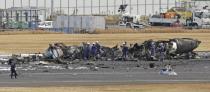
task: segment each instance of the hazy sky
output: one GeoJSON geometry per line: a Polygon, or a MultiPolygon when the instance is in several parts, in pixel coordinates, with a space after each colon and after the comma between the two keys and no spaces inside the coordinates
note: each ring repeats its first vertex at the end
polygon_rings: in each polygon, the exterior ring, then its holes
{"type": "MultiPolygon", "coordinates": [[[[152,12],[159,12],[160,9],[159,4],[159,0],[154,0],[154,1],[155,5],[154,6],[154,10],[152,7],[152,2],[153,0],[120,0],[116,0],[116,9],[118,9],[119,5],[123,3],[121,2],[123,1],[129,5],[130,3],[130,1],[131,1],[131,6],[132,7],[128,6],[127,11],[128,9],[128,13],[130,9],[132,14],[137,14],[137,10],[138,10],[138,11],[140,15],[144,15],[146,10],[147,15],[150,14],[152,14],[152,12]],[[137,1],[139,2],[139,8],[137,9],[137,1]],[[148,5],[147,5],[145,10],[145,6],[145,1],[146,1],[148,5]]],[[[85,7],[88,7],[84,10],[86,15],[91,13],[91,7],[90,9],[91,4],[91,0],[81,0],[77,0],[78,2],[78,14],[83,14],[83,3],[85,3],[85,7]]],[[[44,0],[22,0],[23,2],[23,6],[29,6],[29,1],[30,1],[31,6],[36,6],[36,1],[38,1],[38,6],[40,7],[44,7],[44,0]]],[[[175,3],[175,0],[161,0],[162,8],[162,9],[160,10],[165,11],[167,7],[167,1],[169,1],[169,8],[172,7],[174,7],[175,3]]],[[[13,6],[13,0],[5,0],[0,0],[0,8],[5,8],[5,1],[6,1],[6,7],[8,8],[13,6]]],[[[93,0],[93,13],[96,14],[99,12],[99,7],[98,9],[99,4],[99,0],[93,0]]],[[[109,9],[108,7],[108,11],[110,14],[114,13],[114,0],[108,0],[109,9]]],[[[106,13],[107,11],[107,7],[106,9],[107,4],[107,0],[100,0],[101,1],[100,6],[101,4],[101,12],[106,13]]],[[[70,14],[74,12],[73,11],[76,6],[76,0],[71,0],[70,1],[70,14]]],[[[68,0],[61,0],[63,2],[61,3],[63,8],[61,9],[63,10],[67,13],[68,0]]],[[[59,9],[60,5],[60,0],[55,0],[54,1],[54,5],[55,9],[53,10],[59,9]]],[[[15,7],[20,7],[21,5],[21,0],[14,0],[15,1],[14,4],[15,7]]],[[[49,9],[51,5],[51,0],[46,0],[46,5],[49,9]]],[[[207,4],[206,2],[203,4],[207,4]]],[[[208,3],[209,4],[210,6],[210,3],[208,3]]],[[[178,1],[180,0],[176,0],[178,1]]],[[[116,11],[117,13],[117,10],[116,11]]]]}

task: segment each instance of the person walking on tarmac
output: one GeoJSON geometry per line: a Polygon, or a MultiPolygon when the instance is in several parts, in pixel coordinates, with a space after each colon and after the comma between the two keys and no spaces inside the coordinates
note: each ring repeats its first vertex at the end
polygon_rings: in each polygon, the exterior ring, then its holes
{"type": "Polygon", "coordinates": [[[15,79],[17,79],[17,75],[16,68],[17,59],[13,54],[11,59],[10,59],[8,64],[10,65],[10,69],[11,73],[10,76],[12,80],[14,75],[15,79]]]}
{"type": "Polygon", "coordinates": [[[123,60],[127,60],[127,56],[128,52],[127,42],[124,42],[122,48],[122,52],[123,52],[122,56],[123,60]]]}

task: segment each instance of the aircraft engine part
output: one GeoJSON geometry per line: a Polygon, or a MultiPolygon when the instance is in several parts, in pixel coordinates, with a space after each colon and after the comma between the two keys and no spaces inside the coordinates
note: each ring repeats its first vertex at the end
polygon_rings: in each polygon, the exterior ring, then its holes
{"type": "Polygon", "coordinates": [[[173,50],[175,50],[171,52],[175,52],[177,54],[181,54],[191,52],[198,47],[201,42],[201,41],[196,40],[189,38],[174,38],[176,39],[171,39],[170,42],[171,43],[173,44],[172,49],[173,50]]]}

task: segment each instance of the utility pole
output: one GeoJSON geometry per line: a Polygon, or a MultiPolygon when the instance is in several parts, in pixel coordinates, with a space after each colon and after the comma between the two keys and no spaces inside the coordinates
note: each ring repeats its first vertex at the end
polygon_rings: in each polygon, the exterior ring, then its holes
{"type": "MultiPolygon", "coordinates": [[[[29,14],[30,22],[32,20],[31,16],[32,18],[31,10],[30,9],[29,14]]],[[[28,4],[29,2],[29,8],[31,8],[31,0],[29,0],[28,4]]],[[[27,16],[26,15],[26,17],[27,17],[27,16]]]]}
{"type": "Polygon", "coordinates": [[[161,0],[159,0],[159,13],[161,13],[162,5],[161,7],[162,3],[161,0]]]}
{"type": "Polygon", "coordinates": [[[167,0],[167,11],[169,8],[169,0],[167,0]]]}
{"type": "Polygon", "coordinates": [[[137,0],[137,15],[139,15],[139,0],[137,0]]]}
{"type": "Polygon", "coordinates": [[[31,7],[31,0],[29,0],[28,3],[29,7],[31,7]]]}
{"type": "Polygon", "coordinates": [[[62,14],[62,0],[60,0],[60,14],[62,14]]]}
{"type": "MultiPolygon", "coordinates": [[[[20,0],[21,8],[23,8],[23,4],[22,0],[20,0]]],[[[20,17],[21,15],[21,22],[23,17],[22,14],[23,12],[21,11],[20,17]]]]}
{"type": "Polygon", "coordinates": [[[44,4],[45,14],[44,12],[45,21],[47,19],[46,8],[46,0],[44,0],[44,4]]]}
{"type": "Polygon", "coordinates": [[[54,0],[51,0],[51,17],[53,15],[54,9],[54,0]]]}
{"type": "Polygon", "coordinates": [[[13,6],[14,8],[15,1],[13,0],[13,6]]]}
{"type": "Polygon", "coordinates": [[[100,8],[101,8],[100,3],[102,1],[99,0],[99,15],[101,11],[100,8]]]}
{"type": "Polygon", "coordinates": [[[5,9],[7,9],[7,0],[5,0],[5,9]]]}
{"type": "Polygon", "coordinates": [[[69,20],[70,22],[69,18],[70,20],[69,15],[70,12],[69,9],[70,4],[69,6],[69,0],[68,1],[68,32],[70,27],[70,26],[69,22],[70,24],[69,20]]]}
{"type": "Polygon", "coordinates": [[[77,16],[78,5],[78,1],[76,0],[76,8],[75,13],[77,16]]]}
{"type": "Polygon", "coordinates": [[[36,0],[36,8],[38,8],[38,0],[36,0]]]}
{"type": "Polygon", "coordinates": [[[116,0],[114,0],[114,14],[116,14],[116,0]]]}
{"type": "Polygon", "coordinates": [[[91,0],[91,16],[93,13],[93,0],[91,0]]]}
{"type": "Polygon", "coordinates": [[[85,15],[85,0],[83,0],[83,15],[85,15]]]}
{"type": "Polygon", "coordinates": [[[107,2],[107,16],[108,14],[109,9],[108,11],[109,7],[108,9],[109,6],[108,5],[108,0],[107,0],[106,4],[107,2]]]}
{"type": "Polygon", "coordinates": [[[20,0],[21,9],[23,6],[23,2],[24,1],[20,0]]]}
{"type": "Polygon", "coordinates": [[[152,13],[154,14],[155,13],[155,9],[154,5],[154,3],[155,5],[154,0],[152,0],[152,13]]]}
{"type": "Polygon", "coordinates": [[[131,0],[129,0],[129,4],[130,8],[129,13],[131,14],[132,13],[131,10],[132,6],[131,5],[131,0]]]}
{"type": "Polygon", "coordinates": [[[147,14],[147,0],[145,0],[145,17],[147,14]]]}

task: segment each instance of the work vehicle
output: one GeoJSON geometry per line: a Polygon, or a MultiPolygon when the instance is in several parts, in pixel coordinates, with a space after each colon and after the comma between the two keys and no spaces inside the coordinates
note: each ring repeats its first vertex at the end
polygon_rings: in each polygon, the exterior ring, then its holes
{"type": "Polygon", "coordinates": [[[187,7],[174,7],[170,9],[165,13],[161,13],[158,15],[153,15],[153,16],[149,18],[149,21],[150,25],[155,26],[186,26],[192,28],[210,28],[210,11],[208,10],[208,6],[205,6],[199,9],[198,7],[185,8],[187,7]]]}
{"type": "Polygon", "coordinates": [[[138,21],[139,20],[137,19],[141,17],[137,15],[131,15],[125,14],[121,16],[121,21],[119,22],[119,26],[123,26],[127,28],[135,28],[133,29],[140,28],[144,28],[144,25],[138,21]]]}
{"type": "Polygon", "coordinates": [[[133,15],[125,12],[127,11],[125,10],[127,6],[127,4],[123,4],[125,5],[120,5],[118,12],[119,12],[121,16],[120,17],[119,26],[122,26],[128,28],[135,28],[133,29],[140,28],[144,28],[144,26],[141,22],[140,24],[140,16],[138,15],[133,15]]]}
{"type": "Polygon", "coordinates": [[[38,27],[40,29],[52,29],[53,27],[53,21],[42,21],[44,22],[39,22],[38,27]]]}

